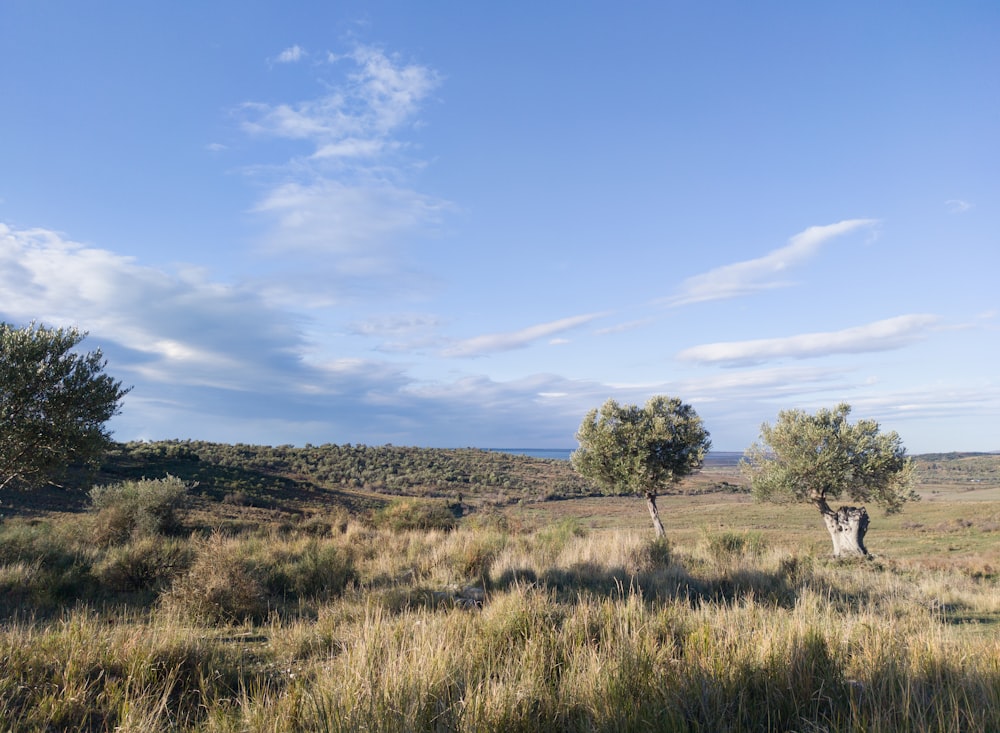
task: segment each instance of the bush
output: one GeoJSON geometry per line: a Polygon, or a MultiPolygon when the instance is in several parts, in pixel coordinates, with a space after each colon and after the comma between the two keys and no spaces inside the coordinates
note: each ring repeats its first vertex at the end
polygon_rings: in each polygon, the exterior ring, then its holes
{"type": "Polygon", "coordinates": [[[648,540],[636,547],[630,549],[627,555],[630,569],[638,573],[646,573],[666,568],[672,563],[672,547],[667,537],[657,537],[648,540]]]}
{"type": "Polygon", "coordinates": [[[134,535],[171,534],[180,528],[177,512],[184,504],[188,488],[179,478],[168,475],[162,479],[146,479],[127,481],[116,484],[94,487],[90,492],[91,503],[97,513],[95,538],[99,544],[106,545],[125,542],[134,535]]]}
{"type": "Polygon", "coordinates": [[[94,551],[74,539],[66,525],[48,522],[13,520],[0,524],[0,614],[22,611],[32,614],[45,615],[56,611],[64,605],[91,597],[94,587],[94,579],[91,570],[94,551]]]}
{"type": "Polygon", "coordinates": [[[374,520],[375,526],[395,531],[418,530],[438,530],[449,531],[455,528],[458,521],[445,501],[396,500],[374,514],[374,520]]]}
{"type": "Polygon", "coordinates": [[[198,622],[210,624],[262,620],[268,612],[267,594],[262,573],[246,548],[239,540],[213,535],[201,547],[188,573],[178,578],[163,599],[166,607],[198,622]]]}
{"type": "Polygon", "coordinates": [[[268,575],[265,581],[268,589],[274,596],[302,599],[328,599],[340,595],[349,584],[358,578],[350,552],[333,544],[313,539],[291,552],[273,552],[267,558],[272,562],[265,570],[268,575]]]}
{"type": "Polygon", "coordinates": [[[739,532],[728,531],[705,537],[708,552],[717,562],[724,562],[728,560],[749,557],[760,557],[766,549],[767,542],[760,532],[739,532]]]}
{"type": "Polygon", "coordinates": [[[110,548],[104,558],[94,566],[93,573],[101,584],[115,591],[146,591],[159,592],[165,590],[175,577],[191,566],[193,551],[189,542],[150,536],[146,536],[121,546],[110,548]]]}

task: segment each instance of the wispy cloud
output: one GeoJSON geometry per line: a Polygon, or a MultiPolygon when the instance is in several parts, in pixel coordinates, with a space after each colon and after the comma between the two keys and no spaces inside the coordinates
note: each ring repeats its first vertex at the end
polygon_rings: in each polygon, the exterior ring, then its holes
{"type": "Polygon", "coordinates": [[[294,45],[285,49],[276,57],[275,61],[278,63],[293,63],[299,61],[306,55],[306,51],[298,45],[294,45]]]}
{"type": "Polygon", "coordinates": [[[945,204],[949,212],[956,214],[966,212],[973,208],[972,204],[966,201],[958,199],[952,199],[945,202],[945,204]]]}
{"type": "MultiPolygon", "coordinates": [[[[399,283],[391,280],[406,273],[410,242],[434,233],[452,204],[421,192],[412,184],[413,173],[421,168],[420,161],[407,158],[406,130],[416,122],[420,109],[440,82],[439,74],[426,66],[403,61],[374,47],[359,45],[345,55],[330,55],[318,68],[327,76],[319,96],[301,101],[272,104],[249,102],[242,106],[244,131],[257,141],[288,140],[301,142],[306,150],[278,165],[247,170],[265,181],[265,190],[251,210],[268,221],[267,232],[261,238],[261,253],[272,257],[301,257],[311,270],[299,282],[304,291],[312,280],[323,280],[322,297],[301,297],[300,302],[327,303],[329,291],[351,289],[351,282],[379,283],[399,292],[399,283]],[[325,278],[314,277],[322,269],[325,278]]],[[[294,46],[284,52],[292,57],[305,52],[294,46]]]]}
{"type": "Polygon", "coordinates": [[[814,358],[835,354],[885,351],[899,348],[926,338],[929,330],[939,322],[938,316],[923,314],[910,314],[896,317],[838,331],[803,334],[789,337],[705,344],[682,350],[677,356],[679,360],[699,363],[744,364],[784,358],[814,358]]]}
{"type": "Polygon", "coordinates": [[[442,339],[439,333],[441,321],[437,316],[417,313],[396,314],[376,316],[347,325],[350,334],[381,340],[376,349],[384,353],[411,352],[441,345],[442,339]]]}
{"type": "Polygon", "coordinates": [[[692,277],[682,283],[676,294],[666,299],[666,303],[672,306],[738,297],[791,284],[786,278],[790,269],[815,255],[824,243],[835,237],[861,229],[874,227],[879,221],[871,219],[851,219],[828,225],[811,227],[791,238],[788,244],[772,251],[762,257],[726,265],[692,277]]]}
{"type": "Polygon", "coordinates": [[[242,106],[245,113],[244,129],[255,135],[310,141],[314,147],[313,154],[319,158],[354,157],[377,154],[399,146],[391,137],[413,120],[421,105],[440,82],[439,75],[428,67],[416,64],[403,64],[378,49],[368,46],[358,46],[349,54],[331,57],[331,64],[352,64],[351,68],[320,97],[293,103],[272,104],[249,102],[242,106]]]}
{"type": "MultiPolygon", "coordinates": [[[[848,394],[860,414],[903,421],[912,417],[956,419],[965,414],[996,416],[1000,401],[997,385],[900,391],[873,390],[864,375],[833,367],[793,365],[725,372],[645,384],[611,384],[540,373],[502,382],[479,373],[432,381],[415,377],[409,364],[339,353],[320,358],[304,334],[310,323],[262,298],[253,288],[214,282],[202,273],[164,271],[44,229],[20,230],[0,225],[0,319],[20,324],[34,319],[56,326],[75,325],[91,333],[84,346],[104,348],[111,374],[135,386],[111,426],[124,439],[173,437],[256,443],[331,441],[410,445],[510,445],[513,441],[543,447],[572,447],[572,437],[585,411],[609,398],[639,404],[653,394],[678,394],[694,404],[710,426],[719,449],[739,449],[752,440],[751,429],[783,407],[831,405],[848,394]]],[[[935,316],[911,315],[830,334],[816,334],[766,342],[723,345],[708,356],[712,359],[743,360],[897,347],[918,340],[938,322],[935,316]]],[[[600,317],[594,313],[558,320],[514,332],[470,339],[452,346],[454,356],[472,356],[548,340],[600,317]]],[[[432,314],[402,313],[372,317],[351,324],[341,333],[402,342],[435,335],[442,324],[432,314]]]]}
{"type": "Polygon", "coordinates": [[[254,207],[254,211],[268,215],[273,220],[273,226],[265,239],[265,251],[275,254],[292,253],[340,256],[330,260],[339,272],[356,276],[382,273],[388,265],[386,248],[403,235],[438,225],[442,216],[450,207],[446,202],[387,182],[364,185],[345,183],[331,177],[308,183],[290,182],[275,187],[254,207]]]}
{"type": "Polygon", "coordinates": [[[443,351],[443,355],[449,357],[471,357],[523,348],[539,340],[551,337],[586,324],[605,315],[600,313],[575,316],[533,326],[513,332],[487,334],[460,341],[443,351]]]}
{"type": "Polygon", "coordinates": [[[627,332],[641,328],[650,325],[654,319],[650,318],[646,318],[617,324],[604,328],[598,329],[594,332],[599,335],[607,335],[627,332]]]}

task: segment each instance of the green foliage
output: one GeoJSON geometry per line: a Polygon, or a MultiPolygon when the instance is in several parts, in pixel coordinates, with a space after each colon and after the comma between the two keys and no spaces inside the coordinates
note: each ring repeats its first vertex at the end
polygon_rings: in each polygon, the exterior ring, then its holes
{"type": "Polygon", "coordinates": [[[60,480],[71,465],[91,463],[100,457],[110,440],[104,424],[119,411],[119,402],[129,390],[103,372],[106,365],[100,349],[84,354],[72,351],[86,336],[75,329],[52,329],[32,324],[22,329],[0,322],[0,489],[6,486],[29,488],[60,480]]]}
{"type": "Polygon", "coordinates": [[[876,421],[860,420],[851,425],[847,420],[851,407],[841,403],[834,410],[822,409],[811,415],[799,410],[781,411],[775,425],[762,424],[759,440],[748,449],[740,468],[750,483],[755,499],[775,502],[800,501],[824,502],[845,495],[856,502],[873,501],[890,513],[898,512],[904,503],[918,498],[911,488],[914,468],[896,431],[882,433],[876,421]]]}
{"type": "Polygon", "coordinates": [[[145,479],[95,487],[89,492],[93,508],[96,512],[97,540],[100,544],[110,544],[122,542],[135,535],[168,534],[179,530],[177,511],[183,506],[189,489],[179,478],[169,475],[162,479],[145,479]]]}
{"type": "Polygon", "coordinates": [[[654,494],[671,486],[701,467],[710,445],[709,435],[693,408],[676,398],[655,396],[643,406],[623,405],[609,399],[600,409],[591,410],[585,417],[576,436],[580,446],[571,456],[572,465],[583,476],[593,481],[606,493],[623,493],[654,494]]]}

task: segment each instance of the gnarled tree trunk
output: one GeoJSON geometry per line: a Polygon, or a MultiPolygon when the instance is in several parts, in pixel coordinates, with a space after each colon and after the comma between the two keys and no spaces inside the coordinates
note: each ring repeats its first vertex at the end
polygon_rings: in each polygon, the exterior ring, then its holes
{"type": "Polygon", "coordinates": [[[648,509],[653,522],[654,528],[657,538],[665,536],[665,531],[662,523],[659,518],[656,503],[656,499],[657,495],[655,491],[647,491],[645,495],[648,509]]]}
{"type": "Polygon", "coordinates": [[[823,518],[832,540],[835,557],[868,557],[869,554],[864,544],[864,538],[869,525],[868,513],[864,507],[856,507],[844,506],[835,511],[828,505],[824,498],[819,498],[814,500],[823,518]]]}

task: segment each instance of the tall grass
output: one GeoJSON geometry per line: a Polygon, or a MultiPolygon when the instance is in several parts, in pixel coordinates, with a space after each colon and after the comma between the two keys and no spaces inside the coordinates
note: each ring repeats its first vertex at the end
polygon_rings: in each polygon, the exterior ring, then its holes
{"type": "Polygon", "coordinates": [[[674,547],[634,533],[585,531],[568,523],[533,533],[511,533],[494,524],[470,530],[395,531],[353,524],[323,536],[311,531],[189,538],[141,537],[119,546],[83,551],[67,526],[33,534],[28,526],[0,525],[0,582],[9,586],[70,557],[87,570],[89,590],[46,617],[32,617],[34,595],[25,593],[0,629],[0,720],[14,730],[383,731],[592,731],[635,730],[695,731],[820,730],[875,731],[1000,731],[1000,639],[995,633],[1000,601],[997,582],[888,563],[839,563],[797,554],[758,535],[706,535],[692,547],[674,547]],[[146,603],[129,605],[119,568],[145,563],[158,552],[177,558],[175,570],[141,583],[146,603]]]}

